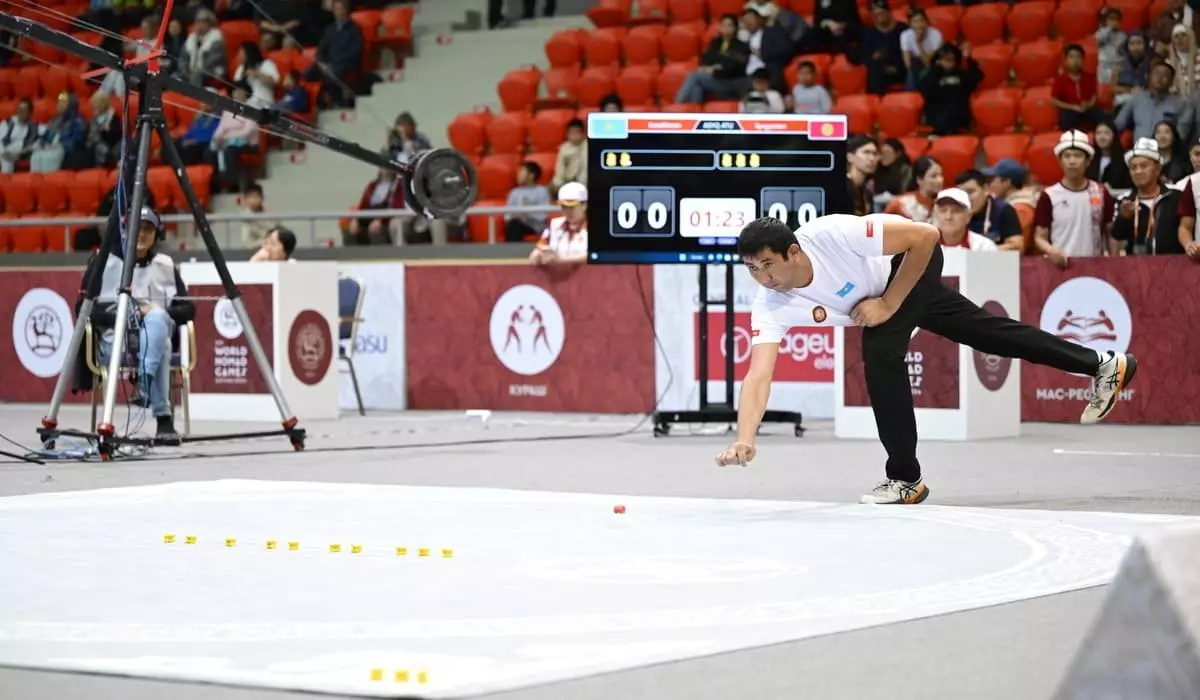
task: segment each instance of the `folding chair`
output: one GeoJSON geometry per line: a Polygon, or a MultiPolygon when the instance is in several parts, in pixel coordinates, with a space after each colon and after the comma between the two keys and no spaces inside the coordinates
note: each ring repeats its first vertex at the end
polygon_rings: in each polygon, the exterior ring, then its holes
{"type": "Polygon", "coordinates": [[[344,361],[348,366],[360,416],[366,415],[353,361],[359,324],[363,321],[362,310],[365,288],[361,280],[347,276],[341,276],[338,283],[339,333],[339,360],[344,361]]]}
{"type": "MultiPolygon", "coordinates": [[[[178,334],[173,340],[172,352],[170,357],[171,369],[171,386],[168,392],[168,401],[173,413],[175,405],[181,406],[183,415],[183,430],[181,434],[185,436],[190,434],[190,377],[196,366],[197,350],[194,323],[190,322],[178,328],[178,334]]],[[[98,405],[107,378],[108,364],[99,362],[99,345],[96,341],[94,328],[89,320],[85,327],[85,357],[88,368],[92,375],[91,404],[92,425],[96,424],[98,405]]],[[[136,372],[136,358],[126,357],[122,364],[122,372],[136,372]]]]}

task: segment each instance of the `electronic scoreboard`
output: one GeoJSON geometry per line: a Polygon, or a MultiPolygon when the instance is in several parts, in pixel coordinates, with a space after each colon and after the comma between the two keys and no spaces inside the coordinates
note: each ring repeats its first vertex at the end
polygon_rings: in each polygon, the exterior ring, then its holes
{"type": "Polygon", "coordinates": [[[597,113],[588,115],[588,260],[590,264],[700,263],[735,262],[736,238],[742,228],[756,218],[773,215],[794,229],[820,215],[851,212],[845,173],[845,143],[849,129],[845,115],[597,113]]]}

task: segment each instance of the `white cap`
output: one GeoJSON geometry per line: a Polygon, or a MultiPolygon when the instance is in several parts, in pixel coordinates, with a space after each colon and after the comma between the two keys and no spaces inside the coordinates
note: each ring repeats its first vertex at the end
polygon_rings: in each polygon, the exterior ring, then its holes
{"type": "Polygon", "coordinates": [[[944,200],[950,200],[968,210],[972,210],[970,198],[967,192],[957,187],[952,187],[940,191],[935,199],[935,204],[941,203],[944,200]]]}
{"type": "Polygon", "coordinates": [[[1086,133],[1078,130],[1071,130],[1063,133],[1054,148],[1054,153],[1057,158],[1065,151],[1072,148],[1082,151],[1090,157],[1094,156],[1095,152],[1086,133]]]}
{"type": "Polygon", "coordinates": [[[580,203],[586,203],[588,199],[587,187],[583,184],[578,182],[568,182],[559,189],[557,198],[560,204],[568,206],[574,206],[580,203]]]}
{"type": "Polygon", "coordinates": [[[1157,142],[1154,138],[1148,138],[1144,137],[1137,139],[1133,147],[1124,154],[1125,162],[1127,166],[1134,157],[1138,157],[1147,158],[1161,164],[1162,159],[1157,142]]]}

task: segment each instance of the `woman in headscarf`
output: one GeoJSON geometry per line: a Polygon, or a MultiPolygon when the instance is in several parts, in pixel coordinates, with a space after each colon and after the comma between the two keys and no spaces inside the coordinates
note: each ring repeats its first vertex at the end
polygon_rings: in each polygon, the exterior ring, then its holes
{"type": "Polygon", "coordinates": [[[87,126],[80,114],[77,97],[72,93],[63,91],[58,98],[58,113],[47,125],[45,130],[39,137],[30,156],[30,172],[49,173],[63,168],[72,169],[79,169],[88,165],[89,158],[86,148],[87,126]]]}
{"type": "Polygon", "coordinates": [[[1195,37],[1191,29],[1182,24],[1177,24],[1173,29],[1171,35],[1171,42],[1167,59],[1170,64],[1175,70],[1175,80],[1172,91],[1185,98],[1190,96],[1200,80],[1200,66],[1196,60],[1195,37]]]}

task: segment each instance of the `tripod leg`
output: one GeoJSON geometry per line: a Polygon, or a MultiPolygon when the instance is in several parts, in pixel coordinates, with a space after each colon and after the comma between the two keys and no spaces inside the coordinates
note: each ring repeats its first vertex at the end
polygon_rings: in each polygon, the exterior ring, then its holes
{"type": "MultiPolygon", "coordinates": [[[[248,345],[277,405],[284,429],[290,431],[297,425],[298,419],[292,414],[270,364],[267,359],[256,331],[251,323],[239,290],[228,270],[224,256],[217,243],[201,204],[187,176],[185,166],[165,125],[159,124],[157,128],[161,138],[164,159],[175,171],[183,193],[187,201],[195,222],[220,278],[224,289],[242,326],[248,345]]],[[[293,434],[293,445],[300,449],[302,445],[293,434]]]]}
{"type": "Polygon", "coordinates": [[[118,293],[113,342],[105,387],[104,400],[101,421],[95,428],[101,437],[101,454],[105,454],[103,437],[111,438],[115,431],[113,420],[122,359],[124,354],[131,304],[131,286],[137,252],[137,242],[149,161],[153,124],[150,118],[140,117],[138,122],[137,155],[129,215],[126,220],[124,253],[121,279],[118,293]]]}
{"type": "MultiPolygon", "coordinates": [[[[96,258],[92,263],[92,276],[88,279],[86,288],[80,290],[83,297],[77,316],[61,371],[57,379],[47,415],[41,420],[42,428],[50,430],[57,428],[58,416],[76,366],[80,349],[85,333],[85,328],[101,290],[105,268],[120,236],[120,218],[122,214],[114,201],[105,230],[102,233],[100,248],[96,258]]],[[[131,181],[135,175],[136,160],[128,157],[123,165],[125,182],[131,181]]],[[[93,407],[92,423],[95,424],[95,411],[93,407]]]]}

